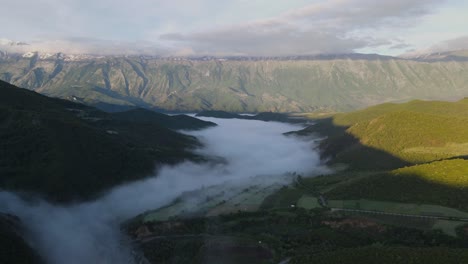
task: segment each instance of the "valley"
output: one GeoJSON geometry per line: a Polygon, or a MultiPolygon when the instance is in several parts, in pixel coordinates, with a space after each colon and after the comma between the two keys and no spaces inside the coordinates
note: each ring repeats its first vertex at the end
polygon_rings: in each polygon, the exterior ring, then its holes
{"type": "MultiPolygon", "coordinates": [[[[466,200],[466,155],[464,145],[468,144],[464,125],[468,111],[466,99],[450,102],[418,100],[400,104],[388,103],[353,112],[332,114],[304,113],[291,114],[267,113],[243,115],[221,111],[203,111],[193,117],[185,115],[167,115],[141,108],[109,113],[78,103],[46,97],[2,82],[2,115],[3,137],[8,138],[14,129],[17,141],[7,140],[4,150],[10,153],[23,149],[26,143],[45,138],[40,132],[43,128],[49,131],[74,131],[76,139],[92,132],[81,141],[83,150],[98,154],[91,146],[118,139],[127,149],[112,154],[135,152],[153,163],[153,175],[149,170],[140,176],[122,181],[113,174],[106,186],[84,189],[76,188],[81,184],[86,187],[95,179],[71,175],[66,171],[83,172],[72,167],[46,176],[61,178],[64,184],[17,169],[37,160],[16,154],[5,157],[3,170],[13,173],[3,180],[3,188],[10,191],[28,190],[28,184],[39,179],[48,184],[57,184],[60,189],[34,184],[35,190],[49,201],[28,194],[27,199],[7,191],[0,192],[0,199],[7,202],[2,212],[17,218],[16,228],[31,230],[22,235],[32,248],[23,247],[21,237],[17,248],[36,258],[37,251],[49,263],[63,263],[71,255],[80,263],[100,260],[115,263],[142,262],[148,263],[220,261],[223,255],[229,255],[232,264],[254,260],[259,263],[319,261],[338,261],[342,258],[372,259],[371,254],[386,254],[391,263],[399,263],[394,256],[403,254],[418,261],[431,256],[427,263],[466,260],[468,208],[460,201],[466,200]],[[66,241],[71,236],[78,237],[81,244],[90,244],[96,247],[79,247],[66,241]],[[55,216],[55,221],[49,224],[44,210],[55,216]],[[80,203],[70,205],[69,200],[80,196],[80,203]],[[39,204],[29,203],[30,199],[39,199],[39,204]],[[74,191],[65,190],[68,183],[74,191]],[[11,162],[21,157],[21,163],[11,162]],[[259,222],[269,223],[262,227],[259,222]]],[[[64,142],[77,142],[56,137],[48,139],[66,152],[65,157],[78,157],[74,148],[65,148],[64,142]]],[[[94,171],[88,175],[102,175],[99,171],[103,167],[90,164],[94,171]]],[[[31,163],[37,174],[40,167],[31,163]]]]}
{"type": "Polygon", "coordinates": [[[354,0],[253,0],[219,1],[81,0],[3,1],[0,30],[0,264],[377,264],[468,264],[468,30],[467,24],[468,1],[406,0],[382,1],[354,0]]]}
{"type": "MultiPolygon", "coordinates": [[[[209,213],[215,215],[229,212],[247,199],[251,200],[250,209],[254,211],[258,209],[264,198],[283,185],[291,181],[291,177],[285,177],[283,172],[293,170],[315,173],[327,170],[319,165],[319,155],[313,151],[313,141],[306,141],[285,137],[282,133],[302,128],[302,126],[283,123],[251,120],[226,120],[211,118],[206,118],[204,122],[218,124],[201,130],[193,130],[185,133],[198,139],[200,143],[199,147],[192,150],[192,154],[204,158],[205,162],[192,161],[188,160],[174,165],[160,166],[157,175],[119,185],[109,190],[95,199],[79,203],[57,204],[38,199],[25,200],[17,194],[4,191],[0,192],[0,200],[7,202],[1,207],[4,212],[17,215],[26,229],[31,231],[25,233],[26,240],[45,258],[46,263],[88,263],[99,259],[106,262],[119,263],[127,263],[132,257],[132,247],[126,241],[125,235],[120,232],[119,224],[143,212],[167,206],[182,195],[204,189],[202,199],[206,199],[205,195],[212,186],[222,186],[213,192],[213,203],[219,199],[227,200],[233,198],[225,206],[209,213]],[[263,177],[258,182],[257,187],[251,186],[251,190],[256,190],[257,194],[255,199],[248,197],[242,198],[237,195],[253,183],[251,177],[256,175],[263,177]],[[225,191],[221,194],[217,193],[220,189],[225,191]],[[53,214],[54,221],[48,221],[53,214]],[[267,144],[273,140],[277,144],[267,144]],[[274,160],[274,165],[270,164],[274,160]]],[[[196,202],[197,196],[187,194],[190,204],[196,202]]],[[[178,215],[177,211],[172,215],[178,215]]]]}
{"type": "MultiPolygon", "coordinates": [[[[183,251],[181,258],[194,259],[196,263],[204,263],[203,257],[220,261],[217,251],[226,252],[238,263],[253,260],[259,263],[272,263],[284,261],[288,263],[303,263],[307,261],[330,263],[341,263],[355,258],[360,261],[382,261],[383,254],[388,263],[408,263],[409,258],[418,263],[461,263],[465,261],[466,251],[468,210],[462,201],[466,200],[467,189],[465,183],[468,167],[464,157],[457,152],[446,151],[456,144],[465,144],[463,128],[465,123],[466,100],[455,102],[434,102],[416,101],[403,104],[385,104],[360,111],[320,118],[313,114],[315,124],[301,130],[286,135],[316,138],[324,160],[333,169],[324,175],[311,177],[289,173],[291,183],[283,186],[273,185],[260,189],[253,184],[227,199],[220,195],[221,186],[214,186],[191,194],[187,193],[170,205],[144,214],[126,224],[130,236],[135,238],[150,262],[167,261],[178,261],[174,254],[183,251]],[[183,205],[186,198],[192,195],[199,199],[188,207],[183,205]],[[430,152],[407,153],[406,149],[429,148],[430,152]],[[256,221],[272,224],[277,222],[283,226],[263,228],[256,221]],[[335,236],[352,244],[346,245],[334,240],[335,236]],[[389,121],[398,113],[398,126],[389,121]],[[327,231],[322,243],[316,236],[327,231]],[[321,223],[314,229],[314,224],[319,218],[321,223]],[[312,240],[301,244],[305,236],[312,240]],[[180,237],[180,232],[192,235],[180,237]],[[325,247],[315,251],[314,246],[325,247]],[[435,143],[439,147],[430,149],[435,143]],[[164,248],[155,252],[153,248],[164,248]],[[351,235],[344,239],[343,234],[351,235]]],[[[227,118],[234,118],[230,115],[219,114],[227,118]]]]}
{"type": "MultiPolygon", "coordinates": [[[[0,191],[0,199],[8,202],[3,208],[4,213],[18,216],[19,231],[27,226],[27,240],[32,249],[18,245],[17,249],[26,252],[37,259],[37,251],[49,263],[61,263],[71,255],[79,263],[101,260],[123,263],[135,261],[146,263],[183,263],[189,259],[197,263],[216,262],[228,254],[232,264],[254,260],[258,263],[302,263],[306,261],[340,263],[340,258],[376,261],[372,254],[384,255],[392,263],[407,263],[396,260],[397,254],[428,263],[465,261],[466,255],[468,208],[459,201],[467,200],[465,152],[464,113],[468,111],[466,100],[454,102],[428,101],[413,101],[402,104],[385,104],[354,112],[322,115],[261,113],[256,115],[241,115],[219,111],[206,111],[195,115],[202,120],[182,115],[170,116],[143,109],[135,109],[122,112],[106,113],[91,107],[58,99],[51,99],[3,83],[4,128],[13,124],[9,113],[28,113],[40,121],[35,123],[29,119],[18,119],[26,128],[44,125],[42,120],[49,118],[61,122],[78,124],[110,138],[124,136],[133,144],[148,144],[156,131],[161,135],[191,139],[192,144],[173,161],[168,160],[168,151],[159,162],[156,156],[149,156],[158,166],[157,177],[134,178],[126,183],[108,182],[110,191],[89,195],[75,188],[84,201],[74,205],[67,205],[67,200],[58,199],[65,207],[42,201],[35,205],[12,193],[0,191]],[[81,245],[90,244],[96,247],[79,247],[67,241],[70,236],[76,237],[81,245]],[[54,215],[55,222],[50,224],[44,210],[54,215]]],[[[80,178],[81,184],[86,184],[87,178],[80,178]]],[[[17,186],[28,186],[18,181],[17,186]]]]}

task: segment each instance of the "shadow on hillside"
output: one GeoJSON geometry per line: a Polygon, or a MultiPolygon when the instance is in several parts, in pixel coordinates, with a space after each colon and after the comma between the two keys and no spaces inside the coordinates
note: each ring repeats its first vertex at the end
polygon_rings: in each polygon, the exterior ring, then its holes
{"type": "MultiPolygon", "coordinates": [[[[350,184],[340,186],[325,194],[330,199],[363,199],[389,201],[420,204],[439,205],[464,210],[468,210],[468,205],[463,202],[468,200],[468,187],[456,186],[439,182],[430,181],[423,175],[415,173],[403,173],[399,174],[385,173],[380,173],[363,178],[350,184]]],[[[436,215],[438,213],[428,212],[421,212],[428,215],[432,214],[436,215]]]]}
{"type": "Polygon", "coordinates": [[[308,136],[313,135],[326,138],[320,142],[319,147],[321,152],[322,160],[326,161],[329,165],[344,163],[349,165],[351,170],[389,170],[411,165],[413,164],[403,160],[384,151],[363,145],[356,137],[346,132],[347,127],[334,125],[331,118],[316,120],[315,124],[299,131],[288,133],[288,135],[308,136]]]}
{"type": "Polygon", "coordinates": [[[340,185],[327,192],[326,196],[330,199],[365,199],[410,203],[440,205],[464,210],[468,210],[468,206],[463,202],[468,200],[468,188],[465,183],[457,178],[462,175],[456,170],[464,166],[461,162],[467,162],[468,156],[450,158],[443,162],[435,164],[431,163],[420,166],[419,170],[413,169],[394,172],[383,172],[408,166],[415,165],[384,151],[363,145],[358,138],[346,132],[347,128],[333,124],[332,118],[317,120],[315,124],[300,131],[289,133],[301,136],[319,135],[328,137],[320,142],[319,147],[323,159],[330,165],[343,163],[349,165],[348,171],[376,171],[376,173],[345,184],[340,185]],[[461,159],[458,163],[453,159],[461,159]]]}
{"type": "Polygon", "coordinates": [[[104,88],[98,86],[94,86],[93,89],[95,91],[115,99],[126,101],[134,104],[141,107],[151,108],[152,106],[139,98],[128,96],[123,95],[115,91],[104,88]]]}
{"type": "Polygon", "coordinates": [[[448,158],[448,160],[460,159],[467,160],[468,160],[468,155],[461,155],[463,156],[459,156],[448,158]]]}

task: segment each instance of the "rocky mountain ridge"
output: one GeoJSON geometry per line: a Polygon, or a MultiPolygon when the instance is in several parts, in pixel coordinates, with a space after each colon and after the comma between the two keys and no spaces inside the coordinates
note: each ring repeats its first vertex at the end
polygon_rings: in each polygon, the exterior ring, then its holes
{"type": "Polygon", "coordinates": [[[100,103],[161,109],[171,111],[186,111],[219,110],[234,112],[319,112],[349,111],[384,102],[399,102],[414,99],[433,99],[454,100],[468,96],[468,59],[458,53],[435,57],[402,58],[376,55],[356,54],[280,57],[200,57],[196,58],[141,56],[108,56],[49,54],[34,53],[26,54],[10,54],[5,52],[0,54],[0,78],[13,84],[51,96],[63,98],[82,97],[86,103],[93,105],[100,103]]]}

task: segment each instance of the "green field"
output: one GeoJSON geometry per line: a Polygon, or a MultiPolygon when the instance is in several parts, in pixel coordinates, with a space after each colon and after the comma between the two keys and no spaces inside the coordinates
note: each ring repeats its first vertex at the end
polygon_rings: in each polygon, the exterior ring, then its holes
{"type": "Polygon", "coordinates": [[[298,200],[296,206],[300,208],[304,208],[309,210],[312,209],[317,208],[321,208],[321,206],[316,197],[304,195],[298,200]]]}
{"type": "Polygon", "coordinates": [[[327,202],[331,208],[356,209],[356,210],[379,211],[389,213],[415,215],[438,216],[468,218],[468,212],[464,212],[456,209],[435,205],[417,204],[389,202],[366,200],[363,199],[359,200],[331,200],[327,202]]]}
{"type": "Polygon", "coordinates": [[[240,185],[217,185],[208,187],[183,194],[172,203],[163,207],[143,214],[142,218],[144,222],[159,221],[164,221],[174,217],[182,217],[205,216],[209,217],[240,212],[249,212],[258,211],[266,198],[281,188],[281,185],[275,183],[269,184],[265,184],[261,183],[261,177],[252,179],[253,185],[248,186],[244,184],[240,185]]]}
{"type": "MultiPolygon", "coordinates": [[[[437,205],[403,203],[376,201],[360,199],[362,200],[329,200],[327,205],[331,208],[383,212],[393,214],[397,214],[421,216],[436,216],[451,217],[464,218],[468,219],[468,212],[461,211],[456,209],[437,205]]],[[[451,235],[455,235],[455,228],[468,223],[466,222],[443,220],[433,220],[431,226],[432,229],[440,229],[445,233],[451,235]]],[[[308,195],[303,195],[297,202],[297,206],[308,210],[317,208],[321,208],[316,197],[308,195]]],[[[399,216],[383,215],[376,218],[388,224],[404,225],[408,222],[412,222],[410,218],[409,221],[405,221],[407,217],[399,216]]],[[[366,215],[366,213],[355,212],[350,214],[359,214],[366,215]]],[[[415,228],[419,228],[424,227],[424,223],[419,226],[415,225],[415,228]]],[[[419,219],[413,219],[416,221],[419,219]]]]}

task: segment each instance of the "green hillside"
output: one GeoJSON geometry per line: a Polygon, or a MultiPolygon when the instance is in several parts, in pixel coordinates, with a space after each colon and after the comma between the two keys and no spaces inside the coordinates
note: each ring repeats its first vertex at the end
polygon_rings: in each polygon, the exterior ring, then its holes
{"type": "MultiPolygon", "coordinates": [[[[347,164],[347,171],[330,178],[327,187],[320,190],[329,198],[338,199],[365,199],[442,205],[467,210],[466,204],[461,201],[468,199],[468,119],[468,98],[455,102],[423,101],[413,101],[402,104],[384,104],[353,112],[337,114],[330,118],[317,119],[316,124],[297,133],[301,135],[316,134],[328,137],[319,144],[323,154],[330,164],[347,164]]],[[[322,185],[328,176],[306,180],[308,186],[315,188],[322,185]]]]}
{"type": "Polygon", "coordinates": [[[293,58],[195,59],[165,59],[138,57],[115,57],[91,58],[77,61],[60,59],[40,59],[37,55],[30,58],[24,58],[18,55],[11,55],[0,57],[0,78],[18,86],[34,90],[54,97],[69,98],[74,96],[82,98],[89,104],[104,103],[122,105],[152,106],[167,110],[187,111],[218,110],[233,112],[285,112],[348,111],[389,101],[405,101],[413,99],[458,99],[468,95],[468,60],[449,59],[426,61],[379,56],[369,56],[358,54],[351,55],[293,58]]]}
{"type": "Polygon", "coordinates": [[[298,134],[305,134],[314,133],[329,137],[320,144],[325,155],[332,156],[336,162],[352,163],[359,168],[368,164],[377,169],[398,168],[405,165],[422,163],[455,157],[461,157],[468,156],[468,103],[468,98],[455,102],[417,101],[401,104],[385,104],[350,113],[335,114],[332,118],[317,119],[315,125],[307,128],[298,134]],[[380,166],[386,164],[390,167],[380,166]]]}
{"type": "Polygon", "coordinates": [[[214,124],[187,117],[166,117],[160,122],[153,116],[162,117],[158,114],[149,114],[145,111],[141,118],[137,117],[134,112],[130,113],[134,120],[125,118],[126,114],[108,114],[93,108],[63,100],[48,98],[37,93],[15,87],[5,82],[0,82],[0,188],[10,190],[20,190],[36,192],[56,201],[66,201],[92,198],[101,192],[117,184],[142,178],[153,173],[157,164],[174,163],[189,159],[196,160],[201,159],[189,151],[200,144],[195,138],[178,133],[167,127],[174,127],[188,129],[197,129],[214,124]]]}
{"type": "MultiPolygon", "coordinates": [[[[456,159],[454,160],[446,160],[426,164],[407,167],[387,172],[377,173],[358,178],[345,184],[336,185],[325,191],[325,195],[331,199],[367,199],[387,201],[393,201],[409,203],[442,205],[463,210],[468,211],[468,206],[465,202],[468,198],[468,160],[456,159]]],[[[310,181],[309,185],[315,184],[310,181]]]]}
{"type": "Polygon", "coordinates": [[[359,122],[369,121],[384,114],[407,111],[441,116],[468,118],[468,98],[456,102],[436,101],[427,101],[415,100],[403,104],[387,103],[374,106],[358,111],[348,113],[344,113],[335,115],[334,120],[337,125],[346,126],[352,125],[359,122]]]}

